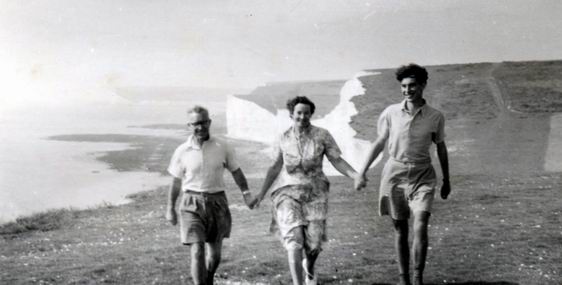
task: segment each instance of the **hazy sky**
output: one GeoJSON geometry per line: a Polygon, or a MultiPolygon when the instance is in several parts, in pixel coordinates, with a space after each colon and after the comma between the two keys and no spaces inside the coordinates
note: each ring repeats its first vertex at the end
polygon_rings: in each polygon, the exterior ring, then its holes
{"type": "Polygon", "coordinates": [[[438,64],[512,60],[562,59],[562,38],[559,30],[562,26],[562,1],[482,0],[475,1],[459,0],[400,1],[306,0],[299,1],[235,0],[194,1],[190,0],[41,0],[34,1],[0,0],[0,93],[5,102],[14,96],[30,96],[34,98],[47,94],[85,90],[111,89],[116,86],[188,86],[248,88],[271,81],[348,78],[361,69],[395,66],[402,63],[438,64]]]}

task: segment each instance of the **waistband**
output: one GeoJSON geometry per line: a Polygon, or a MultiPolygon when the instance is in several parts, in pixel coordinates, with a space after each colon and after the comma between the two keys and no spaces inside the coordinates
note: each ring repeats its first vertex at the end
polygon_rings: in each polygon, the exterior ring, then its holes
{"type": "Polygon", "coordinates": [[[415,161],[403,161],[396,159],[393,157],[389,157],[389,161],[390,161],[406,165],[419,166],[431,165],[431,159],[427,160],[415,161]]]}
{"type": "Polygon", "coordinates": [[[214,192],[204,192],[189,190],[184,190],[185,195],[186,194],[193,195],[197,195],[205,197],[220,196],[225,195],[225,193],[224,191],[214,192]]]}

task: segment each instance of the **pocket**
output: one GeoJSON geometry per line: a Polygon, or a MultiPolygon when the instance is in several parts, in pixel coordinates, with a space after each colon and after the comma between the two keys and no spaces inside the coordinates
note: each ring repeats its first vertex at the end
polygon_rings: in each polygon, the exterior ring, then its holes
{"type": "Polygon", "coordinates": [[[200,208],[198,201],[194,195],[186,194],[184,194],[182,198],[182,202],[180,204],[180,208],[179,206],[180,211],[188,212],[197,213],[200,208]]]}

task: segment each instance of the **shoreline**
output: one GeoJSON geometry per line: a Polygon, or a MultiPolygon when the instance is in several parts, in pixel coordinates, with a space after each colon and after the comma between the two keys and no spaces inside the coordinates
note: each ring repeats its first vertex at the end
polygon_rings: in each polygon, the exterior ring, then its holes
{"type": "MultiPolygon", "coordinates": [[[[430,245],[425,282],[433,284],[450,283],[499,285],[504,284],[559,284],[561,275],[559,247],[562,242],[562,212],[559,205],[562,186],[562,170],[559,163],[548,163],[559,151],[562,117],[559,113],[543,112],[495,114],[495,106],[478,107],[495,99],[486,87],[489,82],[473,77],[457,80],[452,77],[437,79],[453,85],[434,89],[429,100],[448,107],[447,142],[450,152],[452,195],[447,201],[436,198],[430,225],[430,245]],[[473,90],[470,82],[486,83],[473,90]],[[447,96],[449,90],[456,90],[456,96],[447,96]]],[[[187,271],[189,251],[179,243],[178,229],[167,224],[164,218],[167,184],[127,195],[133,202],[121,205],[106,204],[86,209],[66,209],[49,211],[20,219],[20,224],[0,226],[0,283],[80,283],[135,283],[184,284],[190,282],[187,271]]],[[[378,164],[368,175],[369,188],[361,192],[348,192],[352,181],[343,177],[330,177],[330,217],[328,221],[328,241],[317,268],[321,283],[334,284],[353,282],[357,284],[386,283],[394,282],[396,269],[392,226],[388,218],[377,216],[377,199],[381,168],[378,164]]],[[[224,242],[224,256],[217,277],[217,284],[255,284],[288,283],[286,254],[276,238],[266,233],[271,217],[269,198],[258,210],[250,211],[244,207],[243,200],[232,179],[226,177],[228,196],[234,221],[232,237],[224,242]]],[[[131,149],[112,152],[93,152],[120,175],[140,171],[141,175],[153,174],[163,177],[168,158],[185,134],[167,137],[132,134],[86,134],[66,135],[65,139],[131,141],[131,149]]],[[[257,193],[266,163],[266,145],[254,142],[234,140],[238,147],[252,193],[257,193]]],[[[367,137],[375,131],[372,122],[382,104],[373,93],[353,99],[359,113],[352,122],[360,136],[367,137]]],[[[471,65],[469,73],[479,75],[479,69],[492,65],[471,65]]],[[[151,127],[163,130],[176,127],[156,124],[151,127]]],[[[376,82],[365,82],[369,86],[381,86],[376,82]]]]}

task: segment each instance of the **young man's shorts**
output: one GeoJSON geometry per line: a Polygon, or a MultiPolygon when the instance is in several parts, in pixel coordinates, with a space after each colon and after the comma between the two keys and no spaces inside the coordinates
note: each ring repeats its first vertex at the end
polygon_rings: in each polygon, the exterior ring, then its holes
{"type": "Polygon", "coordinates": [[[309,184],[307,188],[300,185],[292,185],[276,190],[273,195],[273,220],[270,229],[273,232],[279,232],[282,243],[287,250],[298,249],[304,248],[307,252],[312,251],[318,251],[322,250],[322,243],[327,240],[326,236],[326,223],[328,207],[328,188],[327,183],[323,182],[318,188],[309,184]],[[302,229],[302,235],[298,232],[302,229]]]}
{"type": "Polygon", "coordinates": [[[430,213],[434,197],[436,182],[436,175],[433,167],[430,162],[424,163],[405,163],[389,158],[382,171],[379,200],[379,209],[380,215],[389,215],[395,220],[401,220],[408,219],[411,212],[424,211],[430,213]]]}
{"type": "Polygon", "coordinates": [[[191,191],[186,191],[183,194],[179,209],[180,211],[180,230],[181,242],[184,244],[190,244],[200,242],[217,242],[230,236],[232,220],[228,206],[228,202],[224,192],[214,193],[203,193],[191,191]]]}

